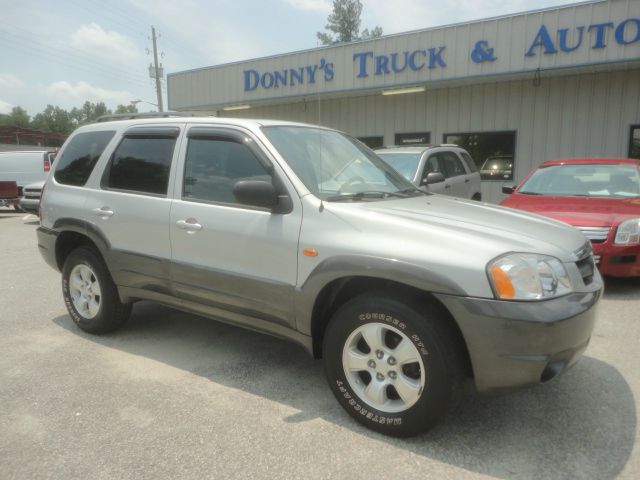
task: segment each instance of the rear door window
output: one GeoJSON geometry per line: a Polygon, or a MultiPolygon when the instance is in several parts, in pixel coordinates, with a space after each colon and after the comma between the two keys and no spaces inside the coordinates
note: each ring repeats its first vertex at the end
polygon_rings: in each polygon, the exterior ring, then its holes
{"type": "Polygon", "coordinates": [[[80,133],[74,136],[56,161],[57,167],[54,176],[55,180],[61,184],[77,186],[83,186],[87,181],[95,165],[109,142],[115,134],[115,131],[99,131],[95,132],[80,133]]]}
{"type": "Polygon", "coordinates": [[[460,159],[452,152],[440,152],[439,156],[443,164],[444,173],[446,178],[454,177],[466,174],[465,170],[460,159]]]}
{"type": "Polygon", "coordinates": [[[461,157],[462,157],[466,164],[470,172],[473,173],[478,172],[478,170],[477,166],[471,156],[469,155],[465,152],[460,152],[461,157]]]}

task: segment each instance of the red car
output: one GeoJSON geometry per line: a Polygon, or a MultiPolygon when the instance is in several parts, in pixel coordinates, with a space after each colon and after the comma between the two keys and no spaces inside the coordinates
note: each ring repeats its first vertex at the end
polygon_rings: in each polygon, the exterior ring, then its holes
{"type": "Polygon", "coordinates": [[[601,274],[618,277],[640,276],[640,159],[586,158],[547,161],[534,170],[516,187],[503,187],[502,192],[511,195],[499,204],[553,218],[569,224],[580,230],[592,243],[596,262],[599,267],[601,274]]]}

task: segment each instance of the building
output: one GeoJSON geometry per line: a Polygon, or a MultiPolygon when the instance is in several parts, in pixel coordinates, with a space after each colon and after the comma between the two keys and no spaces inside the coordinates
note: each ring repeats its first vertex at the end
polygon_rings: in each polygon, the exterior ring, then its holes
{"type": "Polygon", "coordinates": [[[640,0],[613,0],[584,2],[556,8],[386,36],[379,39],[332,46],[175,73],[168,75],[168,97],[169,109],[207,111],[222,116],[272,118],[320,124],[344,131],[373,146],[420,142],[455,143],[468,148],[483,173],[483,199],[497,203],[503,196],[500,189],[504,183],[515,184],[540,163],[548,159],[588,156],[640,157],[640,0]],[[492,175],[484,163],[501,164],[500,174],[492,175]]]}

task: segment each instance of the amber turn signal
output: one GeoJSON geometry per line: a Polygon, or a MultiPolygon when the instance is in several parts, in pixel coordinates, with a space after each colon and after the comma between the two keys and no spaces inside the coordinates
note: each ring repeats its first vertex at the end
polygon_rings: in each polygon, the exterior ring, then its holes
{"type": "Polygon", "coordinates": [[[318,256],[318,251],[314,249],[309,248],[305,248],[304,250],[303,248],[303,253],[305,256],[314,257],[318,256]]]}
{"type": "Polygon", "coordinates": [[[491,275],[496,292],[499,298],[504,299],[513,299],[515,296],[515,289],[508,274],[499,267],[494,265],[490,270],[491,275]]]}

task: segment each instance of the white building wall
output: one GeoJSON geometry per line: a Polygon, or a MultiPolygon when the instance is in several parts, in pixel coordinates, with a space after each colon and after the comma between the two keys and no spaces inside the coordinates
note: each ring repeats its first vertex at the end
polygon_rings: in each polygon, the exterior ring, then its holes
{"type": "MultiPolygon", "coordinates": [[[[382,97],[378,92],[370,95],[329,100],[312,100],[292,102],[280,105],[257,106],[248,110],[224,112],[225,116],[278,119],[320,124],[341,130],[358,137],[383,135],[385,144],[393,145],[395,133],[430,131],[432,143],[442,143],[444,133],[484,132],[516,130],[515,183],[519,182],[532,169],[547,159],[592,156],[626,157],[629,141],[630,125],[640,123],[640,69],[558,76],[542,77],[537,87],[533,79],[469,85],[428,90],[424,93],[382,97]]],[[[501,193],[502,181],[483,181],[483,200],[496,203],[504,197],[501,193]]]]}

